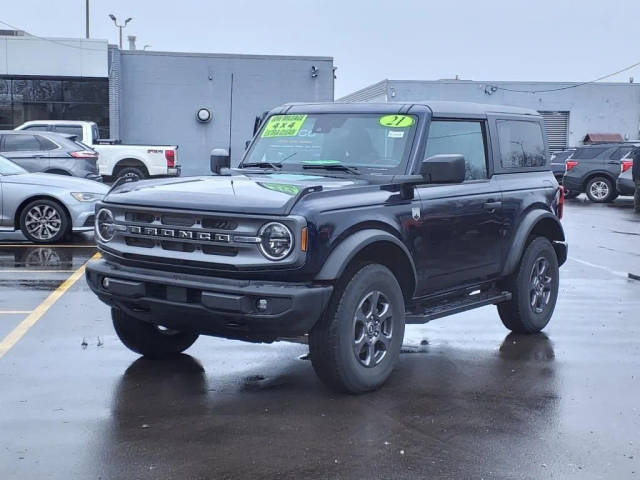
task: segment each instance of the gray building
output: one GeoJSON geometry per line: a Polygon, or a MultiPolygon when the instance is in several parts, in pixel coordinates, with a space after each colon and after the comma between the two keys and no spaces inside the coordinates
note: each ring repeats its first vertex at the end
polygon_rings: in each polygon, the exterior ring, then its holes
{"type": "Polygon", "coordinates": [[[535,109],[543,114],[552,152],[582,144],[587,134],[598,133],[620,134],[624,140],[638,140],[640,127],[640,83],[592,83],[579,86],[575,83],[565,82],[496,82],[452,80],[420,81],[384,80],[339,99],[350,102],[376,102],[438,100],[453,100],[517,106],[535,109]]]}
{"type": "Polygon", "coordinates": [[[0,129],[11,129],[29,120],[89,120],[98,123],[102,137],[118,139],[125,143],[156,144],[177,144],[184,176],[209,173],[209,155],[212,148],[230,148],[234,165],[238,163],[244,151],[245,141],[251,139],[256,116],[283,103],[297,101],[332,101],[334,94],[333,58],[329,57],[235,55],[120,50],[104,40],[90,39],[40,38],[17,31],[0,31],[0,129]],[[211,121],[199,122],[195,114],[203,107],[211,112],[211,121]]]}
{"type": "Polygon", "coordinates": [[[283,103],[297,101],[332,101],[334,84],[333,59],[329,57],[272,56],[181,53],[120,50],[110,46],[110,118],[111,136],[119,138],[125,143],[178,144],[180,161],[185,176],[209,172],[209,153],[212,148],[230,148],[233,166],[239,162],[244,152],[246,141],[251,139],[256,116],[283,103]],[[197,121],[196,114],[200,108],[207,108],[212,114],[211,121],[204,123],[197,121]]]}

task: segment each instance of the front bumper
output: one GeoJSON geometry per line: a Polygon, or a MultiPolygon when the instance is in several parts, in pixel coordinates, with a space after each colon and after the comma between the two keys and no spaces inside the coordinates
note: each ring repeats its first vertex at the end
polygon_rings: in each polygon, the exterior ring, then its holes
{"type": "Polygon", "coordinates": [[[119,308],[134,318],[182,331],[195,331],[203,334],[254,341],[272,341],[279,337],[299,336],[309,332],[324,310],[334,287],[284,282],[262,282],[202,276],[120,266],[103,260],[96,260],[87,264],[86,275],[89,286],[105,304],[119,308]],[[256,305],[260,299],[267,300],[267,311],[259,312],[256,305]],[[108,284],[105,288],[104,278],[108,278],[108,284]]]}
{"type": "Polygon", "coordinates": [[[580,179],[565,175],[562,180],[562,184],[565,189],[569,191],[576,192],[584,192],[583,185],[580,179]]]}

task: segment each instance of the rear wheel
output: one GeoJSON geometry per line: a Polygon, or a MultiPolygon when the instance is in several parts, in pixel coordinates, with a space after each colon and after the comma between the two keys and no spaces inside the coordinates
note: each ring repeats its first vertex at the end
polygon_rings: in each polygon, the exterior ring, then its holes
{"type": "Polygon", "coordinates": [[[52,200],[40,199],[29,203],[23,209],[20,216],[20,229],[25,237],[29,240],[35,243],[55,243],[64,237],[67,233],[70,227],[69,220],[63,207],[58,203],[52,200]]]}
{"type": "Polygon", "coordinates": [[[640,213],[640,185],[637,185],[635,190],[634,199],[634,208],[636,213],[640,213]]]}
{"type": "Polygon", "coordinates": [[[586,188],[586,194],[591,201],[598,203],[607,203],[613,201],[618,196],[613,183],[609,178],[602,176],[591,178],[587,183],[586,188]]]}
{"type": "Polygon", "coordinates": [[[139,320],[116,308],[112,308],[112,320],[116,333],[125,346],[136,353],[152,358],[161,358],[180,353],[189,348],[198,338],[200,334],[193,332],[185,332],[164,328],[157,325],[139,320]]]}
{"type": "Polygon", "coordinates": [[[504,281],[502,288],[512,293],[512,300],[497,305],[499,315],[505,327],[516,333],[533,333],[541,331],[549,322],[554,311],[558,293],[559,283],[559,268],[556,254],[550,241],[544,237],[535,237],[528,245],[523,255],[518,269],[504,281]]]}
{"type": "Polygon", "coordinates": [[[361,267],[349,278],[337,285],[329,305],[321,318],[311,332],[309,341],[312,364],[316,372],[323,382],[335,390],[355,394],[374,390],[383,384],[389,377],[397,361],[404,336],[405,318],[403,294],[396,278],[388,268],[378,264],[369,264],[361,267]]]}
{"type": "Polygon", "coordinates": [[[147,178],[147,173],[143,168],[139,167],[124,167],[118,170],[115,176],[115,180],[122,178],[122,177],[135,180],[141,180],[147,178]]]}
{"type": "Polygon", "coordinates": [[[564,195],[565,199],[573,199],[577,198],[580,194],[580,192],[578,191],[565,190],[564,195]]]}

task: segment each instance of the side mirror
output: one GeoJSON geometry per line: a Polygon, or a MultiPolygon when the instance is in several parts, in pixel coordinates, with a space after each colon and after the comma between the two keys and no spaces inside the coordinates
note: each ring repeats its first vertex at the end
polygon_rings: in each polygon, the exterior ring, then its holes
{"type": "Polygon", "coordinates": [[[419,174],[423,176],[428,183],[460,183],[464,182],[466,175],[466,169],[464,156],[460,154],[438,154],[430,157],[422,161],[419,174]]]}
{"type": "Polygon", "coordinates": [[[222,148],[212,149],[210,156],[210,168],[213,174],[220,174],[222,168],[230,168],[230,155],[228,150],[222,148]]]}
{"type": "Polygon", "coordinates": [[[245,152],[248,149],[251,144],[251,140],[246,140],[245,143],[245,152]]]}

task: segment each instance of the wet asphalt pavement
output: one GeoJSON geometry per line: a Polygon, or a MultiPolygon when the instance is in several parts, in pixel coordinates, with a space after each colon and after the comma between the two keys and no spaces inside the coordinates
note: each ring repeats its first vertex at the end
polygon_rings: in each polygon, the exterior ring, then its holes
{"type": "MultiPolygon", "coordinates": [[[[391,380],[378,392],[356,397],[334,394],[321,384],[305,357],[307,345],[283,342],[260,346],[202,336],[186,354],[169,361],[149,361],[129,352],[114,335],[107,307],[98,301],[81,277],[0,360],[0,479],[73,479],[438,478],[525,478],[640,478],[640,281],[627,279],[628,272],[640,274],[640,216],[632,213],[630,201],[623,199],[612,205],[596,205],[580,200],[567,203],[564,225],[570,245],[570,258],[562,269],[561,288],[556,313],[544,334],[524,337],[507,333],[492,306],[418,326],[408,326],[401,360],[391,380]]],[[[90,237],[79,237],[68,247],[13,246],[17,238],[0,245],[0,341],[95,252],[90,237]]]]}

